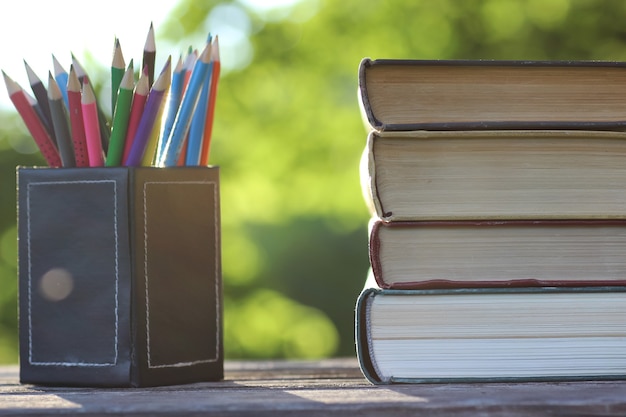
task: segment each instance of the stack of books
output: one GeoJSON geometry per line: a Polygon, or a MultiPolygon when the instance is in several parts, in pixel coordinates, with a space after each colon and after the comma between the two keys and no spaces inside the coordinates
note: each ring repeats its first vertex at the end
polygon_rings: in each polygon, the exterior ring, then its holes
{"type": "Polygon", "coordinates": [[[364,196],[372,214],[369,226],[370,275],[356,305],[356,351],[363,373],[372,383],[419,382],[617,379],[626,378],[626,63],[608,62],[362,60],[359,69],[359,101],[368,133],[360,170],[364,196]]]}

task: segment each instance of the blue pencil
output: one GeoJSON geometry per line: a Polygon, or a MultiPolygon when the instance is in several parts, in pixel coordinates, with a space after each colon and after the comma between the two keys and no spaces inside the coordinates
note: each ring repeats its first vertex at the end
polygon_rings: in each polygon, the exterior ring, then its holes
{"type": "Polygon", "coordinates": [[[213,63],[209,63],[209,70],[203,84],[202,88],[195,111],[192,117],[188,139],[185,165],[190,166],[196,166],[200,164],[203,137],[207,117],[207,111],[209,100],[209,96],[211,81],[213,63]]]}
{"type": "Polygon", "coordinates": [[[170,134],[166,141],[164,150],[157,165],[163,167],[169,167],[176,166],[184,140],[189,130],[191,120],[197,104],[199,96],[210,68],[211,44],[207,43],[195,64],[188,85],[182,98],[180,107],[170,134]]]}
{"type": "Polygon", "coordinates": [[[172,73],[172,77],[167,106],[168,106],[166,118],[164,123],[163,132],[158,145],[157,152],[157,159],[163,152],[166,141],[172,129],[180,103],[183,91],[184,83],[184,74],[182,57],[180,57],[172,73]]]}
{"type": "Polygon", "coordinates": [[[69,103],[67,90],[68,76],[68,72],[63,68],[54,55],[52,55],[54,71],[54,77],[57,84],[61,92],[65,104],[69,109],[69,103]]]}

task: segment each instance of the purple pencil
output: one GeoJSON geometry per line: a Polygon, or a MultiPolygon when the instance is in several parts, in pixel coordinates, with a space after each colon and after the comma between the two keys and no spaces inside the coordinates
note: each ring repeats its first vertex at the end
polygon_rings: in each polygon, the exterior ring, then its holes
{"type": "Polygon", "coordinates": [[[169,57],[157,80],[154,83],[149,93],[135,136],[134,136],[128,157],[125,162],[125,166],[140,166],[157,116],[163,103],[171,82],[171,57],[169,57]]]}

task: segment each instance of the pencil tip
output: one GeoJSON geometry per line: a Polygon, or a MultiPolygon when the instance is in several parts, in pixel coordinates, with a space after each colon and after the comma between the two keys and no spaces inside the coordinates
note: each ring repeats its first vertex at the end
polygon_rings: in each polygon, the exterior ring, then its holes
{"type": "Polygon", "coordinates": [[[32,85],[38,82],[40,82],[40,80],[28,63],[27,63],[25,59],[24,62],[29,82],[32,85]]]}
{"type": "Polygon", "coordinates": [[[144,48],[145,51],[148,51],[152,52],[156,51],[155,37],[154,32],[153,24],[151,22],[150,26],[146,40],[144,48]]]}
{"type": "Polygon", "coordinates": [[[3,69],[2,72],[6,87],[9,94],[10,95],[20,90],[21,88],[18,84],[7,75],[3,69]]]}
{"type": "Polygon", "coordinates": [[[211,43],[207,43],[198,58],[201,61],[207,64],[210,60],[212,47],[211,43]]]}
{"type": "Polygon", "coordinates": [[[48,98],[54,100],[56,100],[62,98],[61,92],[59,87],[52,73],[49,70],[48,75],[48,98]]]}
{"type": "Polygon", "coordinates": [[[66,72],[54,54],[52,54],[53,66],[56,75],[57,74],[61,74],[66,72]]]}

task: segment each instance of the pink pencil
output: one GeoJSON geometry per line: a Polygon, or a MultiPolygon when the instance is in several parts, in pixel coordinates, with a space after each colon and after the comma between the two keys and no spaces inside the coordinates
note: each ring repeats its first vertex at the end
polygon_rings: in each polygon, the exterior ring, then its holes
{"type": "Polygon", "coordinates": [[[89,167],[89,162],[86,141],[82,110],[81,85],[73,65],[71,65],[69,73],[67,87],[69,114],[73,144],[77,167],[89,167]]]}
{"type": "Polygon", "coordinates": [[[97,167],[104,166],[104,160],[99,121],[95,94],[86,76],[83,81],[81,104],[88,155],[89,163],[90,167],[97,167]]]}
{"type": "Polygon", "coordinates": [[[58,152],[52,140],[42,122],[33,107],[34,98],[30,97],[19,85],[9,77],[2,71],[7,89],[10,98],[23,120],[49,166],[54,167],[61,167],[62,163],[58,152]]]}
{"type": "Polygon", "coordinates": [[[128,159],[134,138],[138,128],[143,112],[149,91],[149,80],[146,72],[142,71],[139,79],[135,87],[130,113],[127,131],[125,139],[123,156],[122,159],[124,165],[128,159]]]}

